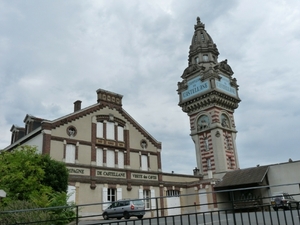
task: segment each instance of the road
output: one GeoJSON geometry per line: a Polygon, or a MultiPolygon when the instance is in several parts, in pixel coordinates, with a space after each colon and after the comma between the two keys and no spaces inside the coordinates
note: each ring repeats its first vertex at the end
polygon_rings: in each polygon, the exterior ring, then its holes
{"type": "Polygon", "coordinates": [[[236,214],[228,213],[217,213],[219,212],[211,213],[210,212],[203,214],[203,213],[195,215],[196,214],[184,215],[180,215],[158,218],[144,218],[143,220],[139,220],[135,218],[132,218],[128,220],[123,219],[121,220],[114,220],[112,219],[108,220],[86,221],[81,221],[78,225],[94,225],[98,224],[117,225],[229,225],[271,225],[299,225],[300,223],[299,211],[294,210],[292,211],[280,211],[276,212],[274,211],[268,212],[234,213],[236,214]]]}

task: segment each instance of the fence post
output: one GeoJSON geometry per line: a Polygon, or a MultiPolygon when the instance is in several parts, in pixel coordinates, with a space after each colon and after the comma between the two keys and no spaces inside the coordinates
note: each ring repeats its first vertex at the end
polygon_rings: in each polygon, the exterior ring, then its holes
{"type": "Polygon", "coordinates": [[[232,205],[232,213],[233,217],[234,225],[237,225],[236,220],[235,212],[234,205],[234,196],[232,190],[230,193],[230,197],[232,205]]]}
{"type": "Polygon", "coordinates": [[[157,217],[156,215],[157,220],[157,224],[159,224],[159,215],[158,202],[158,198],[157,197],[155,198],[156,204],[156,211],[157,217]]]}
{"type": "Polygon", "coordinates": [[[76,225],[80,224],[79,223],[79,217],[78,219],[79,213],[78,215],[79,212],[77,204],[76,206],[76,225]]]}

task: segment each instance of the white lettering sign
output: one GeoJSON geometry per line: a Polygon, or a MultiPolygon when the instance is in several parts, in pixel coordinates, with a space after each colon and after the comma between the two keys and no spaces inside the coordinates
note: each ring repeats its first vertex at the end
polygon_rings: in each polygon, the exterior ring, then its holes
{"type": "Polygon", "coordinates": [[[126,178],[126,172],[109,171],[97,170],[96,170],[96,176],[107,177],[125,178],[126,178]]]}
{"type": "Polygon", "coordinates": [[[221,76],[221,80],[220,81],[216,80],[216,87],[221,90],[227,93],[228,94],[235,96],[237,96],[236,89],[230,85],[230,81],[229,78],[226,77],[222,75],[219,76],[221,76]]]}
{"type": "Polygon", "coordinates": [[[187,82],[188,87],[187,90],[183,91],[182,94],[182,100],[184,100],[194,96],[205,91],[206,91],[210,89],[209,81],[204,81],[203,83],[200,79],[200,77],[197,77],[187,82]]]}
{"type": "Polygon", "coordinates": [[[136,179],[151,180],[158,180],[158,176],[157,175],[147,174],[142,174],[132,173],[131,175],[132,179],[136,179]]]}

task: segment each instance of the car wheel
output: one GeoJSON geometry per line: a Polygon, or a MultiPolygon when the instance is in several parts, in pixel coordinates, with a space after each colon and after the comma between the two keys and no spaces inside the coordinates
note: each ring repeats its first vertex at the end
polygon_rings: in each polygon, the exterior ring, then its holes
{"type": "Polygon", "coordinates": [[[119,220],[123,217],[117,217],[118,221],[119,220]]]}
{"type": "Polygon", "coordinates": [[[107,213],[104,213],[103,216],[104,220],[108,220],[109,218],[107,213]]]}
{"type": "Polygon", "coordinates": [[[141,215],[137,216],[138,219],[142,219],[143,217],[143,215],[141,215]]]}
{"type": "Polygon", "coordinates": [[[277,207],[273,207],[274,211],[278,211],[278,208],[277,207]]]}
{"type": "Polygon", "coordinates": [[[128,212],[124,212],[124,217],[125,219],[129,219],[130,217],[129,213],[128,212]]]}

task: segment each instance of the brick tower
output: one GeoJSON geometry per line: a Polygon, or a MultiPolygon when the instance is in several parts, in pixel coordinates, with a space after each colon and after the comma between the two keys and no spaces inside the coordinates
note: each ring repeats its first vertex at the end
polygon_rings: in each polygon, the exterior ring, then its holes
{"type": "Polygon", "coordinates": [[[238,108],[238,104],[240,101],[238,94],[238,87],[236,79],[232,77],[233,72],[226,60],[218,62],[218,58],[219,52],[216,45],[210,36],[205,30],[205,26],[198,16],[197,23],[194,27],[194,33],[190,47],[188,61],[188,66],[184,71],[181,77],[182,81],[178,83],[179,105],[185,113],[187,113],[190,119],[191,136],[195,146],[197,166],[196,172],[205,176],[211,177],[215,173],[224,172],[237,169],[239,165],[235,139],[237,134],[234,118],[234,110],[238,108]]]}

